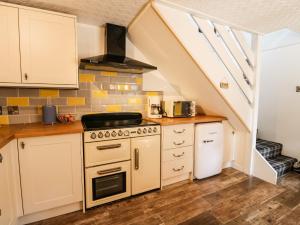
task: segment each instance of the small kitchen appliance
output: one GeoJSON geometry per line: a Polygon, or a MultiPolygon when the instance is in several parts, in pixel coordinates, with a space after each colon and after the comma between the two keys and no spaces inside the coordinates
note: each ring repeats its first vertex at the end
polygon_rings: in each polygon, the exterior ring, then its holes
{"type": "Polygon", "coordinates": [[[167,101],[163,101],[162,107],[164,116],[169,117],[191,117],[195,116],[196,112],[196,106],[194,101],[183,101],[165,100],[167,101]]]}
{"type": "Polygon", "coordinates": [[[148,96],[147,99],[148,111],[148,115],[146,115],[150,118],[160,118],[162,117],[161,110],[161,100],[160,96],[148,96]]]}
{"type": "Polygon", "coordinates": [[[155,123],[143,120],[141,113],[102,113],[98,114],[91,114],[82,116],[82,122],[84,129],[84,154],[85,188],[85,207],[89,208],[126,197],[133,195],[160,188],[160,125],[155,123]]]}

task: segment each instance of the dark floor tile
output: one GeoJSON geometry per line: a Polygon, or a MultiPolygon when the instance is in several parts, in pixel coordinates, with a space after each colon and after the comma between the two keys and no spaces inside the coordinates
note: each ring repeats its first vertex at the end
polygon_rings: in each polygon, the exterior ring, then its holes
{"type": "Polygon", "coordinates": [[[221,224],[213,215],[208,212],[205,212],[201,214],[188,220],[184,222],[179,224],[180,225],[219,225],[221,224]]]}

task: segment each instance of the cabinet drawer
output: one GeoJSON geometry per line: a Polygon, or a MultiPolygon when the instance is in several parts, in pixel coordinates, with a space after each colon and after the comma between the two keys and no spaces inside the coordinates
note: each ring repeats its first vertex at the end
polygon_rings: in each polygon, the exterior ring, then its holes
{"type": "Polygon", "coordinates": [[[97,165],[110,163],[120,161],[129,160],[130,158],[130,140],[128,139],[123,139],[119,140],[107,141],[100,142],[86,143],[84,147],[85,159],[85,165],[88,166],[93,166],[97,165]]]}
{"type": "Polygon", "coordinates": [[[184,124],[182,125],[177,125],[167,126],[163,127],[163,148],[165,149],[169,149],[193,145],[194,141],[194,125],[192,124],[184,124]]]}
{"type": "Polygon", "coordinates": [[[162,152],[162,161],[165,162],[172,161],[176,160],[176,161],[188,158],[191,159],[193,158],[193,146],[187,146],[189,147],[184,147],[173,149],[166,150],[162,152]]]}
{"type": "Polygon", "coordinates": [[[162,167],[162,179],[167,179],[169,178],[178,176],[192,171],[193,169],[193,158],[191,157],[186,157],[186,158],[179,160],[164,162],[162,167]]]}

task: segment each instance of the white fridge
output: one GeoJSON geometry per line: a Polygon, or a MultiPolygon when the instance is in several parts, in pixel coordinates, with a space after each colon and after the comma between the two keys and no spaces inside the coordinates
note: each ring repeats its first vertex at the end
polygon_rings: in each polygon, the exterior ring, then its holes
{"type": "Polygon", "coordinates": [[[194,176],[198,179],[200,179],[212,176],[218,174],[222,171],[223,157],[223,127],[222,123],[206,123],[204,124],[197,124],[195,130],[195,149],[194,176]]]}

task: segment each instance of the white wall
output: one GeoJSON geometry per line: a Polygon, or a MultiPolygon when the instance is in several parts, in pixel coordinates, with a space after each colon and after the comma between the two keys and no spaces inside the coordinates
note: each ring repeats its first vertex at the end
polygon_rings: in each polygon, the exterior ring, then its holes
{"type": "MultiPolygon", "coordinates": [[[[100,27],[84,24],[77,24],[78,30],[78,51],[79,59],[81,58],[99,55],[99,54],[103,54],[104,50],[104,27],[100,27]]],[[[143,91],[163,91],[165,96],[175,96],[180,98],[181,96],[176,89],[172,87],[172,86],[161,74],[158,69],[157,71],[153,71],[143,74],[143,91]]],[[[139,50],[127,39],[126,52],[127,56],[141,61],[147,62],[151,64],[139,50]]]]}
{"type": "Polygon", "coordinates": [[[300,124],[300,93],[296,93],[296,86],[300,84],[300,34],[287,30],[269,34],[264,37],[263,45],[261,82],[260,93],[259,119],[258,126],[259,137],[269,140],[283,143],[284,147],[283,153],[286,155],[295,157],[300,160],[300,132],[299,128],[300,124]]]}

